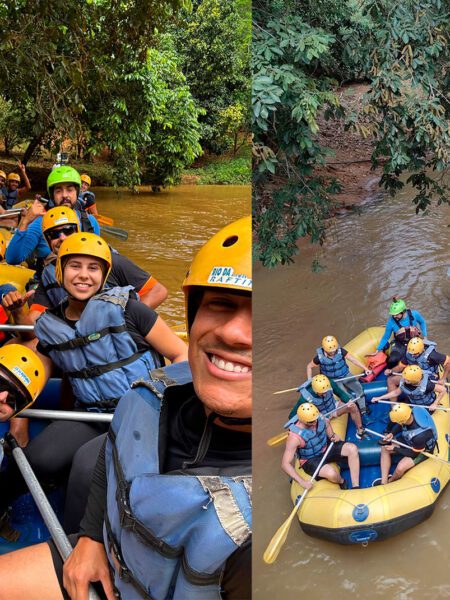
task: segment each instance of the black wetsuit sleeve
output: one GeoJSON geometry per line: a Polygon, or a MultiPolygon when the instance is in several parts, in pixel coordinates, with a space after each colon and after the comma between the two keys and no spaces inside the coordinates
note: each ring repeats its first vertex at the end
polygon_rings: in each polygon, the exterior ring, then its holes
{"type": "Polygon", "coordinates": [[[251,598],[251,538],[231,555],[226,562],[224,576],[222,582],[222,587],[223,591],[222,596],[225,600],[246,600],[251,598]]]}
{"type": "Polygon", "coordinates": [[[398,434],[402,429],[402,428],[399,424],[389,421],[389,422],[385,430],[385,433],[392,433],[394,436],[398,434]]]}
{"type": "Polygon", "coordinates": [[[345,348],[343,348],[341,349],[342,353],[342,357],[345,358],[347,356],[348,352],[345,348]]]}
{"type": "Polygon", "coordinates": [[[318,355],[315,355],[312,360],[313,361],[315,365],[320,365],[320,363],[318,355]]]}
{"type": "Polygon", "coordinates": [[[444,365],[444,364],[446,360],[446,355],[433,350],[429,356],[429,360],[432,364],[437,365],[444,365]]]}
{"type": "Polygon", "coordinates": [[[80,535],[88,537],[99,542],[103,542],[103,523],[106,504],[107,488],[105,456],[105,451],[106,439],[100,451],[95,469],[92,478],[90,492],[87,503],[86,510],[80,525],[80,535]]]}
{"type": "Polygon", "coordinates": [[[158,314],[153,309],[142,303],[138,300],[130,299],[127,304],[125,310],[125,320],[128,331],[140,350],[148,349],[149,345],[144,338],[150,331],[158,318],[158,314]]]}
{"type": "Polygon", "coordinates": [[[109,276],[107,282],[111,287],[118,286],[125,286],[129,285],[133,286],[138,293],[150,278],[150,274],[138,266],[128,258],[120,254],[112,253],[112,268],[109,276]]]}

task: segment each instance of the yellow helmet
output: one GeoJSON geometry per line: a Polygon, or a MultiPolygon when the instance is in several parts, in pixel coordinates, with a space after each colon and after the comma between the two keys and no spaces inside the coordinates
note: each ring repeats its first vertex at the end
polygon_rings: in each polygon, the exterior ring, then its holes
{"type": "Polygon", "coordinates": [[[0,347],[0,378],[11,384],[20,393],[16,397],[15,415],[17,414],[32,404],[41,392],[46,382],[44,366],[37,354],[27,347],[19,344],[11,344],[0,347]]]}
{"type": "Polygon", "coordinates": [[[45,234],[48,230],[65,225],[76,225],[77,231],[79,233],[80,227],[76,212],[67,206],[57,206],[47,211],[42,218],[42,232],[45,234]]]}
{"type": "Polygon", "coordinates": [[[0,177],[3,177],[6,181],[7,177],[6,173],[2,170],[0,170],[0,177]]]}
{"type": "Polygon", "coordinates": [[[17,181],[19,184],[20,182],[20,176],[16,173],[10,173],[7,178],[9,182],[10,181],[17,181]]]}
{"type": "Polygon", "coordinates": [[[393,423],[397,423],[403,425],[408,421],[412,414],[412,410],[411,406],[405,403],[397,403],[393,405],[391,410],[389,414],[390,419],[393,423]]]}
{"type": "Polygon", "coordinates": [[[226,226],[212,237],[198,252],[194,258],[188,271],[182,286],[185,296],[186,319],[188,332],[192,324],[201,299],[200,295],[194,293],[197,288],[221,288],[235,290],[240,290],[251,293],[252,289],[251,236],[251,216],[240,219],[226,226]]]}
{"type": "Polygon", "coordinates": [[[0,230],[0,260],[2,260],[5,258],[6,248],[6,241],[2,232],[0,230]]]}
{"type": "Polygon", "coordinates": [[[320,414],[319,410],[314,404],[306,402],[307,403],[302,403],[299,407],[297,411],[297,415],[299,419],[302,423],[308,424],[313,422],[317,420],[320,414]]]}
{"type": "Polygon", "coordinates": [[[322,349],[326,352],[334,352],[338,350],[339,346],[337,339],[333,336],[327,336],[323,338],[322,343],[322,349]]]}
{"type": "Polygon", "coordinates": [[[311,384],[313,391],[317,394],[323,394],[332,389],[332,387],[328,378],[328,377],[322,374],[318,374],[312,378],[311,384]]]}
{"type": "Polygon", "coordinates": [[[423,376],[423,372],[420,366],[416,365],[409,365],[403,370],[402,375],[403,379],[408,383],[413,385],[417,385],[421,381],[423,376]]]}
{"type": "Polygon", "coordinates": [[[408,342],[407,347],[407,352],[411,354],[421,354],[424,350],[424,343],[422,339],[418,337],[414,337],[408,342]]]}
{"type": "Polygon", "coordinates": [[[80,178],[81,180],[81,182],[85,182],[86,183],[90,186],[91,186],[91,179],[89,175],[85,174],[81,174],[80,178]]]}
{"type": "Polygon", "coordinates": [[[55,268],[55,273],[58,284],[63,285],[63,263],[66,258],[71,255],[82,255],[95,257],[105,261],[107,268],[103,283],[104,284],[110,273],[112,265],[111,251],[107,243],[99,236],[93,233],[78,232],[72,235],[64,240],[61,245],[59,250],[55,268]]]}

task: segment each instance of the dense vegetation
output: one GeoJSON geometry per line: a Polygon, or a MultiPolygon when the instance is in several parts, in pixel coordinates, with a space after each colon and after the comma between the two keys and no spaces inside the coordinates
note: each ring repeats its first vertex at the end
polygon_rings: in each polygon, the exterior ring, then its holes
{"type": "Polygon", "coordinates": [[[0,39],[0,134],[7,154],[18,143],[25,148],[23,159],[25,164],[45,147],[55,155],[64,140],[73,140],[73,157],[86,160],[107,148],[110,152],[117,183],[134,185],[142,181],[158,186],[177,182],[184,167],[205,151],[223,152],[246,138],[245,125],[249,122],[247,96],[249,92],[249,39],[244,29],[250,30],[249,2],[241,0],[129,0],[122,2],[99,0],[2,0],[0,4],[2,35],[0,39]],[[232,20],[240,24],[229,33],[228,29],[232,20]],[[216,90],[224,88],[220,98],[212,98],[216,90]],[[210,89],[203,87],[208,80],[210,89]],[[195,65],[188,63],[194,57],[195,65]]]}
{"type": "Polygon", "coordinates": [[[372,165],[382,167],[381,185],[392,194],[409,182],[415,188],[416,212],[427,210],[433,203],[449,202],[449,191],[443,178],[448,171],[450,142],[449,127],[450,104],[449,41],[449,2],[438,0],[407,0],[401,3],[385,0],[255,0],[254,5],[253,87],[254,177],[254,207],[257,236],[256,253],[266,266],[290,262],[298,250],[296,241],[303,236],[311,236],[313,241],[323,241],[326,230],[326,219],[333,214],[338,183],[317,175],[317,169],[326,159],[328,150],[318,143],[319,118],[342,118],[363,136],[373,138],[372,165]],[[340,83],[363,79],[371,83],[363,111],[358,114],[344,114],[335,91],[340,83]]]}

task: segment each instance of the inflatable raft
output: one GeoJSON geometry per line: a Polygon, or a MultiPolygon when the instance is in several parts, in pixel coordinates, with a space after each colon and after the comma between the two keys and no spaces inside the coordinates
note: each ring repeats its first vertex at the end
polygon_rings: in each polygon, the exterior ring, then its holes
{"type": "MultiPolygon", "coordinates": [[[[438,500],[448,484],[450,476],[450,466],[430,458],[413,467],[401,479],[389,484],[372,487],[372,482],[381,475],[380,468],[381,449],[377,437],[356,440],[354,424],[346,414],[331,421],[334,430],[341,438],[358,445],[361,465],[360,478],[360,489],[341,490],[338,486],[325,480],[317,481],[307,495],[297,514],[302,530],[309,535],[341,544],[363,544],[388,538],[412,527],[426,519],[431,515],[438,500]]],[[[364,426],[382,434],[388,422],[389,404],[371,404],[371,399],[386,392],[386,377],[381,373],[374,381],[363,385],[368,403],[372,411],[370,415],[364,418],[364,426]]],[[[385,329],[378,327],[373,327],[364,331],[344,347],[364,364],[366,354],[374,351],[385,329]]],[[[450,424],[450,412],[438,410],[432,415],[438,432],[438,446],[435,450],[435,455],[446,461],[450,459],[448,436],[450,424]]],[[[291,483],[291,497],[294,505],[304,490],[296,481],[291,483]]],[[[348,469],[343,469],[341,474],[351,486],[348,469]]],[[[310,478],[299,468],[298,461],[296,467],[302,478],[310,478]]],[[[449,407],[448,393],[441,404],[449,407]]],[[[351,364],[350,370],[357,375],[358,369],[351,364]]]]}

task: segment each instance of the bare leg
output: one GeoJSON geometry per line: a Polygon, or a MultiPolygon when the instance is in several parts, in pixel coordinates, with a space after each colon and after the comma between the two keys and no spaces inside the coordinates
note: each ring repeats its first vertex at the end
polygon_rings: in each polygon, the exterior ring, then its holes
{"type": "Polygon", "coordinates": [[[319,476],[328,480],[333,483],[337,483],[337,484],[341,483],[343,478],[340,476],[339,472],[330,465],[324,465],[319,472],[319,476]]]}
{"type": "Polygon", "coordinates": [[[401,377],[400,375],[397,375],[393,376],[389,376],[387,379],[387,386],[388,392],[392,392],[398,388],[400,383],[401,377]]]}
{"type": "Polygon", "coordinates": [[[400,479],[406,472],[414,466],[414,462],[412,458],[408,457],[405,457],[400,460],[391,478],[390,482],[400,479]]]}
{"type": "Polygon", "coordinates": [[[359,487],[360,464],[359,457],[358,449],[356,445],[352,443],[346,442],[342,447],[341,455],[347,457],[350,471],[350,475],[352,484],[352,487],[359,487]]]}
{"type": "Polygon", "coordinates": [[[362,428],[362,421],[360,412],[356,404],[350,406],[343,404],[338,407],[338,412],[337,410],[338,415],[349,413],[352,420],[354,423],[359,433],[362,428]]]}
{"type": "Polygon", "coordinates": [[[50,550],[47,544],[43,543],[7,554],[0,557],[0,600],[62,600],[63,598],[54,568],[50,550]]]}
{"type": "Polygon", "coordinates": [[[10,421],[10,433],[14,436],[18,443],[21,448],[26,447],[29,441],[29,428],[28,430],[29,419],[25,418],[12,418],[10,421]]]}
{"type": "Polygon", "coordinates": [[[393,451],[387,450],[385,446],[381,446],[381,462],[380,460],[381,467],[381,474],[382,484],[387,484],[388,480],[389,471],[391,466],[392,460],[391,456],[393,451]]]}

